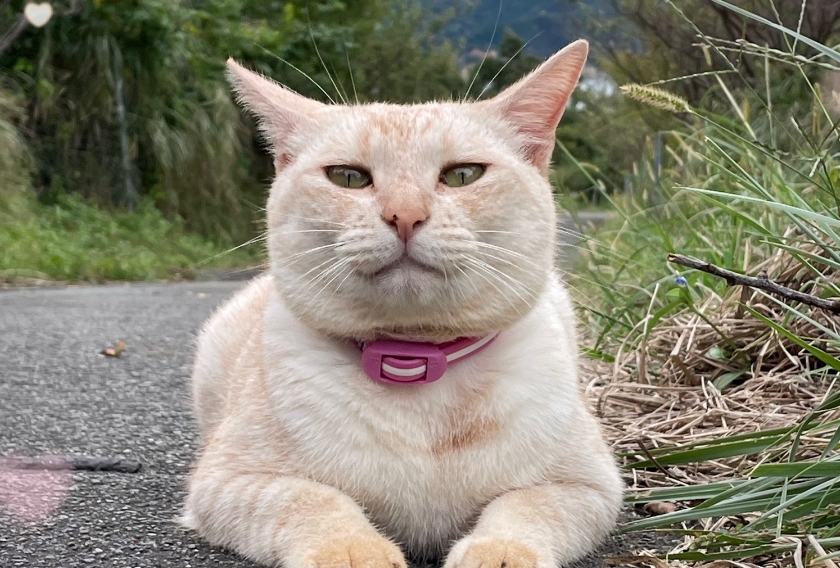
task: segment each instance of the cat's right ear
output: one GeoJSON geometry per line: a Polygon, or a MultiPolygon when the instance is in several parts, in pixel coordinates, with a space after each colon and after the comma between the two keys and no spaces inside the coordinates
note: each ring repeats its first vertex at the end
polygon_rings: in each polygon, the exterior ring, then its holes
{"type": "Polygon", "coordinates": [[[237,100],[253,113],[259,120],[260,127],[271,146],[275,157],[275,166],[281,170],[294,156],[294,150],[288,143],[292,134],[297,131],[312,126],[318,113],[326,105],[302,96],[257,73],[251,71],[241,66],[231,58],[227,62],[227,76],[237,96],[237,100]]]}

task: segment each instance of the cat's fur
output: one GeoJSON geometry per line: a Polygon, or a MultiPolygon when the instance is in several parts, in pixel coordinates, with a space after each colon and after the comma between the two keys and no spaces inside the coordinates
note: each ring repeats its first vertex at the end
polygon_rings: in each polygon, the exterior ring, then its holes
{"type": "Polygon", "coordinates": [[[446,554],[446,568],[551,568],[587,553],[613,528],[621,500],[622,483],[596,421],[586,409],[578,384],[574,315],[567,293],[553,269],[556,215],[547,175],[556,127],[584,64],[588,45],[578,40],[495,99],[476,103],[328,106],[303,98],[230,62],[230,74],[241,100],[258,116],[274,151],[277,172],[267,207],[270,272],[251,283],[214,315],[201,332],[193,378],[195,408],[204,446],[191,477],[184,521],[212,544],[229,547],[258,562],[290,568],[389,568],[406,566],[402,551],[428,555],[446,554]],[[357,341],[384,337],[442,342],[463,336],[485,336],[496,331],[500,336],[480,354],[452,365],[440,381],[422,386],[385,385],[371,380],[363,371],[357,341]],[[357,190],[335,186],[324,174],[328,165],[360,165],[372,173],[374,185],[357,190]],[[485,175],[469,186],[449,188],[438,181],[442,169],[455,163],[487,163],[485,175]],[[406,245],[388,221],[392,213],[421,219],[406,245]]]}

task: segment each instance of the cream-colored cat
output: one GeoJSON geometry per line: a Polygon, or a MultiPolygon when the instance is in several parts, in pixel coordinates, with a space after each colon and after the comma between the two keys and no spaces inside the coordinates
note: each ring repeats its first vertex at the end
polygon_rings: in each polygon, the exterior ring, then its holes
{"type": "Polygon", "coordinates": [[[304,98],[231,62],[228,70],[242,101],[257,115],[274,152],[277,173],[267,205],[270,273],[252,282],[214,315],[201,332],[193,378],[195,408],[204,446],[190,480],[184,522],[213,544],[228,547],[258,562],[289,568],[388,568],[405,566],[403,552],[432,556],[446,554],[446,568],[551,568],[585,554],[613,529],[623,487],[609,451],[579,391],[574,315],[567,293],[553,269],[556,211],[546,175],[554,143],[554,132],[587,57],[587,43],[578,40],[496,98],[484,102],[392,105],[327,106],[304,98]],[[474,352],[454,362],[436,382],[442,344],[462,337],[474,352]],[[430,355],[410,371],[393,370],[419,344],[430,355]],[[389,358],[364,367],[362,350],[384,345],[389,358]],[[421,373],[418,382],[400,384],[406,373],[421,373]]]}

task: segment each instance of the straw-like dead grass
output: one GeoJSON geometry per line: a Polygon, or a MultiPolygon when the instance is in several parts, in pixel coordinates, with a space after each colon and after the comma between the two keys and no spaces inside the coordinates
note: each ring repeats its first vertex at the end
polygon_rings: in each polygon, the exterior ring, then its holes
{"type": "MultiPolygon", "coordinates": [[[[819,326],[840,334],[840,318],[821,309],[795,306],[805,317],[794,317],[784,304],[755,289],[729,287],[722,297],[703,289],[705,300],[657,323],[652,330],[627,339],[619,350],[614,365],[591,362],[587,393],[595,405],[606,434],[626,466],[646,459],[655,463],[655,467],[630,469],[626,480],[630,491],[698,484],[743,477],[772,454],[767,452],[675,465],[659,465],[650,452],[663,448],[716,441],[724,437],[796,425],[824,400],[837,378],[817,357],[752,314],[748,307],[834,357],[840,357],[840,344],[819,326]]],[[[780,248],[744,271],[754,275],[763,274],[775,282],[814,295],[832,296],[826,292],[826,285],[840,285],[840,272],[818,261],[826,254],[820,247],[805,244],[799,249],[810,256],[812,269],[780,248]]],[[[803,436],[796,459],[817,459],[834,431],[830,429],[803,436]]],[[[637,557],[642,566],[759,566],[751,563],[723,561],[688,564],[637,557]]],[[[698,528],[712,530],[733,526],[733,518],[718,518],[701,521],[698,528]]],[[[840,418],[840,408],[821,417],[822,422],[840,418]]],[[[694,539],[687,537],[672,553],[688,549],[694,539]]],[[[770,566],[770,558],[759,565],[770,566]]]]}
{"type": "MultiPolygon", "coordinates": [[[[745,309],[746,305],[829,354],[840,357],[840,346],[816,325],[803,318],[791,318],[785,306],[759,291],[735,286],[721,296],[711,294],[693,310],[685,310],[659,323],[646,337],[640,337],[632,347],[624,343],[613,366],[593,365],[593,377],[586,388],[591,398],[597,400],[597,412],[618,454],[646,452],[650,449],[716,440],[724,436],[793,425],[812,410],[825,396],[835,377],[825,371],[825,365],[808,351],[772,329],[745,309]]],[[[643,488],[720,480],[747,473],[757,462],[740,457],[686,466],[635,471],[630,488],[643,488]]],[[[749,269],[752,274],[766,274],[771,280],[816,296],[824,292],[827,277],[840,286],[840,272],[820,265],[820,277],[781,248],[749,269]]],[[[798,309],[819,324],[840,334],[840,317],[802,305],[798,309]]],[[[824,251],[806,244],[802,250],[819,257],[824,251]]],[[[807,458],[809,450],[806,444],[800,457],[807,458]]]]}

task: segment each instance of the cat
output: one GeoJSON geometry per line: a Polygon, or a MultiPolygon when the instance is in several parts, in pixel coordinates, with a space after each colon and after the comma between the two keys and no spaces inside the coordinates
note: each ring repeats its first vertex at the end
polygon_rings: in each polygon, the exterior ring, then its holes
{"type": "Polygon", "coordinates": [[[215,313],[200,333],[192,382],[195,413],[204,445],[190,476],[183,522],[211,544],[227,547],[259,563],[288,568],[405,568],[407,555],[443,559],[445,568],[553,568],[588,553],[614,528],[622,498],[622,481],[598,424],[587,409],[578,383],[575,318],[568,294],[554,269],[556,210],[547,176],[557,125],[584,66],[589,45],[581,39],[564,48],[523,79],[488,101],[411,104],[326,105],[303,97],[229,60],[228,73],[238,97],[257,117],[273,153],[276,172],[267,204],[269,271],[245,287],[215,313]]]}

